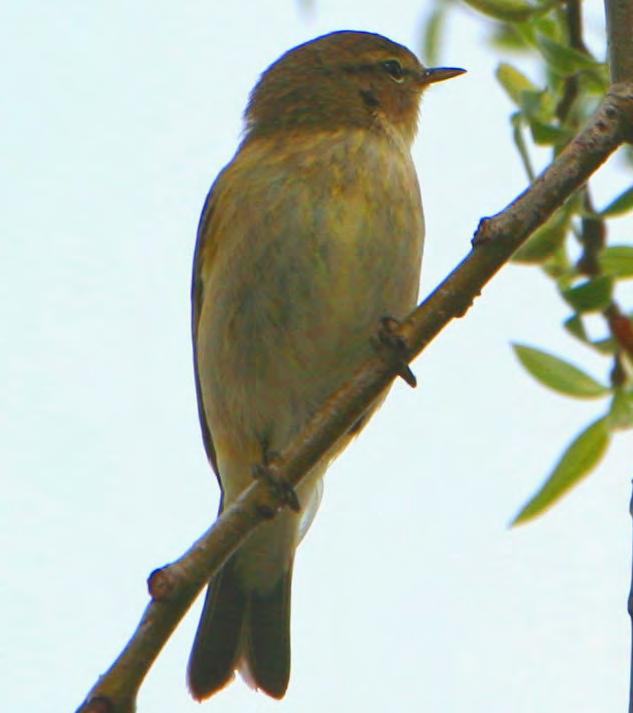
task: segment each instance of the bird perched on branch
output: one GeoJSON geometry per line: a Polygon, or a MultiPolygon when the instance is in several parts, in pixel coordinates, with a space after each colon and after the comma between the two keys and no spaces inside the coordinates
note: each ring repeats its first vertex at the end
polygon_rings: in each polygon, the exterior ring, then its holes
{"type": "MultiPolygon", "coordinates": [[[[371,352],[373,338],[383,317],[402,319],[416,305],[425,228],[417,176],[409,151],[417,130],[419,97],[430,84],[463,73],[461,69],[424,67],[410,50],[375,33],[340,31],[320,37],[288,51],[265,71],[252,92],[245,114],[245,135],[237,153],[211,186],[200,220],[193,267],[192,326],[198,406],[206,452],[223,490],[220,511],[232,503],[251,482],[254,465],[263,463],[292,440],[332,393],[344,383],[371,352]]],[[[210,583],[189,663],[188,680],[193,697],[203,700],[226,685],[238,670],[249,684],[278,699],[285,695],[290,673],[290,598],[294,553],[318,506],[323,475],[330,461],[352,436],[351,432],[306,475],[297,489],[301,512],[286,508],[272,520],[259,526],[210,583]]],[[[370,408],[353,432],[367,420],[377,403],[370,408]]]]}

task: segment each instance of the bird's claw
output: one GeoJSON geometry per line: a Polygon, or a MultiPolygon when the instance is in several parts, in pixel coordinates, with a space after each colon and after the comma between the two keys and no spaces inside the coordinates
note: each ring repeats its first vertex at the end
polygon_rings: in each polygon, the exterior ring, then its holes
{"type": "Polygon", "coordinates": [[[398,333],[400,322],[396,319],[392,317],[385,317],[380,320],[380,327],[378,331],[377,340],[379,352],[385,353],[387,351],[389,360],[397,364],[397,373],[410,387],[415,388],[417,384],[417,380],[408,363],[408,347],[404,339],[398,333]]]}
{"type": "Polygon", "coordinates": [[[268,453],[263,462],[253,466],[252,472],[255,479],[264,481],[272,490],[279,499],[282,505],[288,507],[295,512],[300,512],[301,509],[298,497],[292,485],[285,479],[277,476],[269,464],[272,458],[268,453]]]}

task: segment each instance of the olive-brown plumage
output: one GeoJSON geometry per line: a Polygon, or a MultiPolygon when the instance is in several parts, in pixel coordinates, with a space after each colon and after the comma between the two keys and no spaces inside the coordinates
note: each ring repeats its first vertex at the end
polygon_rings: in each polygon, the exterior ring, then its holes
{"type": "MultiPolygon", "coordinates": [[[[429,83],[454,76],[463,70],[424,68],[409,50],[379,35],[352,31],[332,33],[288,51],[264,73],[252,93],[245,115],[247,131],[238,152],[212,185],[200,221],[193,269],[192,327],[199,413],[207,454],[222,486],[222,507],[231,503],[251,481],[252,466],[285,446],[370,353],[371,339],[382,317],[403,318],[416,303],[424,229],[418,182],[409,150],[416,132],[419,96],[429,83]]],[[[189,664],[188,683],[195,698],[206,698],[228,683],[237,669],[252,686],[280,699],[287,689],[290,667],[290,594],[294,551],[318,507],[324,470],[349,437],[309,472],[297,490],[303,512],[284,511],[257,529],[210,584],[189,664]]]]}

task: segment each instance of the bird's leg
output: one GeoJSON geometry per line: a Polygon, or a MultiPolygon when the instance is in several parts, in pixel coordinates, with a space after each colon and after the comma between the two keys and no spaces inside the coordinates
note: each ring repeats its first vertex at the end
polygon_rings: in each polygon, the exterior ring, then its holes
{"type": "Polygon", "coordinates": [[[414,388],[417,384],[416,378],[408,364],[408,349],[407,345],[401,336],[397,332],[401,322],[392,317],[383,317],[380,321],[380,325],[377,336],[373,341],[374,345],[383,358],[391,364],[395,363],[398,375],[410,386],[414,388]]]}
{"type": "MultiPolygon", "coordinates": [[[[287,480],[276,475],[272,464],[277,459],[279,454],[275,451],[269,450],[265,445],[262,449],[262,462],[254,465],[252,469],[252,474],[255,479],[264,481],[273,491],[276,496],[280,499],[282,506],[286,506],[295,512],[300,512],[301,509],[298,497],[294,489],[287,480]]],[[[265,513],[271,518],[273,513],[265,513]]]]}

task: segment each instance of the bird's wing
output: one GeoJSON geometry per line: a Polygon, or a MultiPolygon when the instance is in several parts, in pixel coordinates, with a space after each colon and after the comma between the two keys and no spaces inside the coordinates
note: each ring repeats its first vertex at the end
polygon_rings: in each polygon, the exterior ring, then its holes
{"type": "Polygon", "coordinates": [[[198,364],[198,326],[203,298],[203,283],[201,273],[203,252],[209,249],[212,238],[211,232],[209,229],[214,208],[215,182],[207,195],[199,223],[194,256],[191,292],[192,310],[192,332],[194,371],[198,411],[204,445],[208,459],[222,488],[217,463],[217,458],[212,436],[206,419],[200,380],[198,364]]]}

